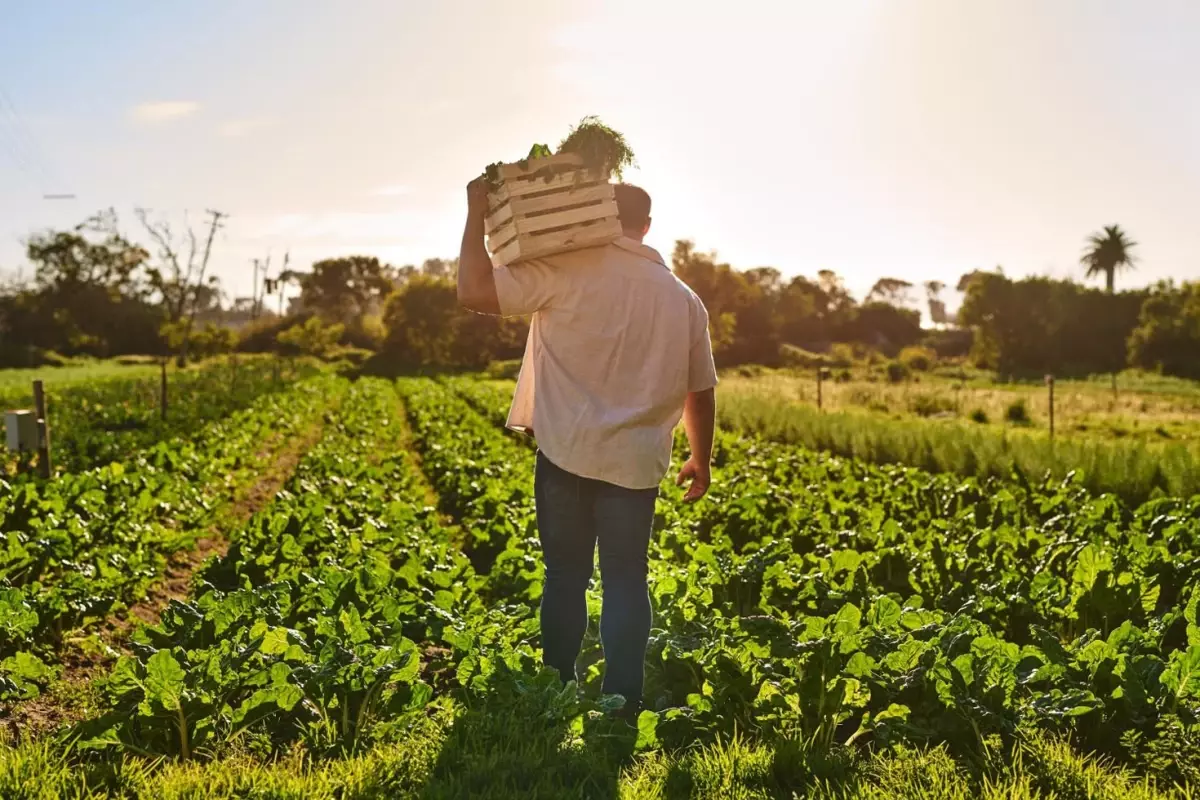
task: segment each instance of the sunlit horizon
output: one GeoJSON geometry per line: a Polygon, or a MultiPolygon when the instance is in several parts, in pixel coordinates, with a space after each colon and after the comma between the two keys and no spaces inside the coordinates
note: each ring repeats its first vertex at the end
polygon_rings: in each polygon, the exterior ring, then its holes
{"type": "Polygon", "coordinates": [[[304,267],[319,258],[362,252],[398,265],[456,255],[464,210],[463,185],[490,161],[519,159],[534,141],[555,144],[580,117],[594,113],[627,136],[640,162],[626,177],[654,196],[654,226],[647,241],[669,255],[675,239],[687,238],[740,269],[772,265],[788,276],[834,269],[860,298],[880,276],[953,284],[968,270],[1003,266],[1007,274],[1083,278],[1079,258],[1087,234],[1118,223],[1138,242],[1138,270],[1120,275],[1118,288],[1200,277],[1200,112],[1187,77],[1200,74],[1200,6],[1180,3],[952,2],[739,3],[736,10],[675,2],[533,2],[512,4],[362,2],[347,9],[317,2],[212,3],[201,8],[71,3],[9,9],[0,31],[0,272],[24,264],[21,239],[40,229],[70,227],[101,208],[116,207],[128,236],[140,237],[132,211],[137,205],[198,223],[208,207],[230,213],[212,260],[229,296],[248,295],[255,257],[304,267]]]}

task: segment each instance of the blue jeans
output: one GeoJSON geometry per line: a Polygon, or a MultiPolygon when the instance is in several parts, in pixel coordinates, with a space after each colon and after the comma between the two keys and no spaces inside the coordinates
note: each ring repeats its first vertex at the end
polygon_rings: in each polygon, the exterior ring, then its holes
{"type": "Polygon", "coordinates": [[[546,570],[540,614],[544,664],[556,669],[564,681],[577,679],[576,663],[588,623],[586,592],[592,579],[597,542],[602,582],[602,609],[600,631],[605,661],[603,692],[625,696],[628,708],[640,703],[644,677],[644,663],[652,617],[647,582],[647,555],[658,489],[633,490],[596,480],[581,478],[556,466],[540,452],[537,457],[535,487],[537,522],[546,570]]]}

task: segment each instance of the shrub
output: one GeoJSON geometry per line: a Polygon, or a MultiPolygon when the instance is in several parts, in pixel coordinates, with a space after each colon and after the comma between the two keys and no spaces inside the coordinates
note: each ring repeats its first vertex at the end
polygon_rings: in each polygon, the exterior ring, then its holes
{"type": "Polygon", "coordinates": [[[736,368],[736,373],[739,377],[750,378],[757,378],[767,373],[767,368],[762,365],[756,364],[743,364],[736,368]]]}
{"type": "Polygon", "coordinates": [[[298,325],[305,323],[312,315],[308,313],[301,313],[281,317],[273,315],[266,315],[243,326],[238,332],[238,343],[236,349],[241,352],[268,352],[280,350],[277,338],[280,333],[298,325]]]}
{"type": "Polygon", "coordinates": [[[903,382],[909,379],[911,375],[909,367],[901,361],[894,360],[888,362],[885,369],[888,381],[894,384],[903,382]]]}
{"type": "MultiPolygon", "coordinates": [[[[859,353],[855,345],[848,343],[839,343],[832,344],[829,355],[831,366],[838,367],[847,367],[853,365],[859,358],[859,353]]],[[[861,348],[863,357],[866,355],[866,348],[861,348]]]]}
{"type": "Polygon", "coordinates": [[[971,421],[981,424],[986,424],[989,422],[989,418],[985,410],[981,408],[976,408],[970,413],[969,417],[971,421]]]}
{"type": "Polygon", "coordinates": [[[114,358],[115,363],[124,366],[134,366],[158,363],[162,358],[158,356],[148,355],[124,355],[114,358]]]}
{"type": "Polygon", "coordinates": [[[349,346],[336,346],[327,352],[324,357],[329,361],[344,361],[355,367],[360,367],[368,361],[374,355],[374,351],[365,348],[349,346]]]}
{"type": "Polygon", "coordinates": [[[326,325],[321,322],[320,317],[309,317],[303,324],[297,324],[278,334],[277,340],[282,352],[323,357],[331,351],[340,339],[345,327],[340,323],[326,325]]]}
{"type": "Polygon", "coordinates": [[[1031,423],[1031,418],[1024,398],[1019,398],[1010,404],[1007,408],[1005,414],[1006,420],[1010,423],[1020,425],[1026,425],[1031,423]]]}
{"type": "Polygon", "coordinates": [[[954,411],[954,400],[944,394],[935,394],[921,393],[909,398],[908,407],[911,412],[923,417],[929,417],[954,411]]]}
{"type": "Polygon", "coordinates": [[[937,354],[928,347],[911,346],[903,349],[900,353],[898,360],[911,370],[921,372],[930,371],[937,363],[937,354]]]}
{"type": "Polygon", "coordinates": [[[487,377],[493,379],[517,379],[522,362],[519,358],[509,360],[496,360],[489,362],[484,372],[487,377]]]}
{"type": "Polygon", "coordinates": [[[822,354],[816,353],[794,345],[784,344],[780,346],[780,359],[783,365],[788,367],[806,369],[830,366],[829,358],[822,354]]]}

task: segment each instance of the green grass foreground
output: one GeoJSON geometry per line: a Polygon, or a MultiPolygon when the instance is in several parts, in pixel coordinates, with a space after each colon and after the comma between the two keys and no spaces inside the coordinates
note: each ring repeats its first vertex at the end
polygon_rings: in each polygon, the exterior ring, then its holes
{"type": "Polygon", "coordinates": [[[595,716],[573,719],[546,713],[554,698],[537,691],[517,696],[494,696],[482,708],[444,708],[404,732],[403,736],[346,759],[314,760],[298,748],[280,759],[264,759],[247,752],[227,754],[218,760],[175,763],[130,757],[118,762],[73,763],[50,743],[30,743],[0,750],[0,796],[13,800],[128,798],[240,800],[345,800],[495,798],[499,800],[545,798],[747,800],[762,798],[837,798],[841,800],[911,800],[1023,799],[1184,800],[1197,796],[1186,788],[1165,787],[1076,753],[1065,741],[1034,734],[1008,748],[997,747],[986,761],[966,768],[941,748],[861,754],[846,750],[810,754],[799,742],[752,743],[742,737],[681,751],[635,754],[637,730],[620,722],[595,716]]]}

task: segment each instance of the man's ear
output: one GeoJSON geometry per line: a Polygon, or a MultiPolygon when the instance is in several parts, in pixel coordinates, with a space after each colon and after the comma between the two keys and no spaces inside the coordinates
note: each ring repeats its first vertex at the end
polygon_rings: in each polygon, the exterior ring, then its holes
{"type": "Polygon", "coordinates": [[[652,219],[648,218],[642,233],[644,237],[649,232],[651,225],[652,219]]]}

